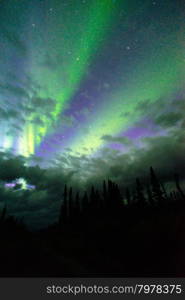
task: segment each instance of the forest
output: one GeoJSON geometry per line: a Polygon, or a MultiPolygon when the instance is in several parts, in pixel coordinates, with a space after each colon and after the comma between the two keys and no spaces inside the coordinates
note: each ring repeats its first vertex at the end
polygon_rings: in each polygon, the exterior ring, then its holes
{"type": "Polygon", "coordinates": [[[110,180],[103,181],[101,190],[91,187],[90,191],[86,191],[81,195],[80,190],[74,193],[72,187],[66,184],[62,193],[60,209],[58,213],[58,221],[44,228],[31,231],[22,219],[10,215],[5,205],[0,215],[0,230],[1,242],[0,253],[2,258],[0,272],[0,276],[51,277],[96,277],[100,276],[107,277],[156,277],[167,277],[184,276],[184,259],[183,255],[185,248],[184,238],[185,228],[185,195],[180,183],[179,174],[174,174],[175,191],[166,191],[164,184],[160,181],[154,169],[150,166],[149,175],[149,183],[146,187],[137,177],[133,189],[126,188],[123,196],[117,183],[110,180]]]}

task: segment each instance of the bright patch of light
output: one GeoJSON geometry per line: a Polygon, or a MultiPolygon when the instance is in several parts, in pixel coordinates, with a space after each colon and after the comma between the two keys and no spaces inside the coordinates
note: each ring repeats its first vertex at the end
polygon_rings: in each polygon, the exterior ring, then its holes
{"type": "Polygon", "coordinates": [[[14,189],[12,188],[16,189],[18,187],[17,191],[18,190],[31,190],[35,189],[35,185],[28,184],[26,180],[23,178],[19,178],[14,181],[7,183],[4,184],[5,188],[6,188],[10,189],[8,188],[14,189]]]}

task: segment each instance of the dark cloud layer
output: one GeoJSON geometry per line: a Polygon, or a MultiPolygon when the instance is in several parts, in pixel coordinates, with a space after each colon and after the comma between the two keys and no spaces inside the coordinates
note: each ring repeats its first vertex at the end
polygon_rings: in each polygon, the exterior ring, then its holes
{"type": "Polygon", "coordinates": [[[85,155],[81,156],[74,156],[69,152],[55,159],[55,163],[51,168],[42,170],[38,166],[30,167],[25,166],[23,157],[14,157],[10,154],[1,152],[0,159],[0,180],[8,182],[16,178],[24,177],[30,184],[36,185],[36,190],[15,192],[1,190],[1,206],[5,205],[4,198],[8,204],[9,213],[19,216],[24,216],[26,220],[32,227],[37,226],[44,226],[50,222],[56,221],[58,216],[58,212],[62,198],[64,185],[66,183],[82,193],[93,184],[102,189],[102,181],[105,179],[112,179],[120,185],[122,192],[127,186],[132,187],[135,183],[135,178],[140,177],[143,183],[148,182],[149,167],[153,166],[157,173],[159,178],[165,183],[170,183],[173,179],[174,173],[178,173],[183,182],[185,179],[185,165],[184,146],[185,134],[182,129],[172,131],[168,136],[163,136],[143,139],[143,147],[137,148],[133,146],[129,152],[124,154],[116,150],[110,149],[102,149],[102,153],[98,157],[90,158],[85,155]]]}
{"type": "Polygon", "coordinates": [[[184,119],[184,116],[182,112],[168,112],[170,113],[160,115],[155,121],[156,123],[157,124],[163,127],[169,128],[170,127],[176,126],[178,123],[184,119]]]}
{"type": "Polygon", "coordinates": [[[125,145],[131,145],[131,141],[126,137],[114,137],[110,135],[106,135],[102,136],[102,139],[107,142],[114,143],[119,143],[125,145]]]}

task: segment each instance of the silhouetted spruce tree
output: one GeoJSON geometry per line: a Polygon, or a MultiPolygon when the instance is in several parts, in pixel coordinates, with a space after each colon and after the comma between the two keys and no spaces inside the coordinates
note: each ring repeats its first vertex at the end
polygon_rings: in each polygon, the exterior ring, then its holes
{"type": "Polygon", "coordinates": [[[130,204],[131,206],[131,197],[129,188],[127,186],[125,194],[128,207],[130,204]]]}
{"type": "Polygon", "coordinates": [[[138,200],[136,200],[139,207],[144,207],[146,203],[146,200],[144,194],[143,187],[141,183],[139,178],[136,178],[136,199],[138,200]]]}
{"type": "Polygon", "coordinates": [[[155,203],[154,202],[154,198],[153,200],[151,189],[149,185],[148,184],[146,190],[148,203],[153,206],[155,203]]]}
{"type": "Polygon", "coordinates": [[[108,185],[107,191],[108,189],[107,194],[107,204],[109,208],[112,204],[112,200],[113,188],[113,184],[111,180],[108,180],[107,186],[108,185]]]}
{"type": "Polygon", "coordinates": [[[162,182],[161,185],[161,186],[165,200],[167,201],[168,199],[168,197],[165,186],[162,182]]]}
{"type": "Polygon", "coordinates": [[[115,183],[110,180],[108,180],[108,198],[107,196],[108,207],[113,208],[114,206],[114,208],[118,206],[119,204],[120,206],[121,199],[121,195],[118,187],[115,183]]]}
{"type": "Polygon", "coordinates": [[[80,199],[79,192],[77,192],[76,195],[74,203],[74,209],[73,207],[74,212],[74,216],[77,217],[80,215],[80,210],[81,212],[80,205],[80,199]]]}
{"type": "Polygon", "coordinates": [[[138,192],[134,191],[133,190],[131,199],[132,205],[136,205],[137,203],[137,193],[138,192]]]}
{"type": "Polygon", "coordinates": [[[112,200],[115,202],[115,206],[118,207],[116,208],[123,207],[123,205],[122,196],[118,185],[116,184],[114,184],[114,197],[116,197],[112,200]]]}
{"type": "Polygon", "coordinates": [[[86,190],[84,193],[84,195],[82,199],[82,212],[88,209],[89,208],[88,195],[86,190]]]}
{"type": "Polygon", "coordinates": [[[97,189],[94,193],[94,207],[97,211],[100,207],[100,197],[99,192],[97,189]]]}
{"type": "Polygon", "coordinates": [[[96,190],[95,193],[95,201],[97,208],[101,207],[101,198],[100,194],[98,190],[96,190]]]}
{"type": "Polygon", "coordinates": [[[7,209],[6,205],[5,205],[2,211],[0,219],[0,222],[3,222],[5,220],[6,216],[7,209]]]}
{"type": "Polygon", "coordinates": [[[157,203],[161,203],[160,202],[165,200],[164,193],[161,189],[161,187],[160,183],[157,178],[155,173],[152,167],[150,169],[150,175],[151,185],[152,193],[152,197],[157,203]]]}
{"type": "Polygon", "coordinates": [[[59,219],[59,225],[65,224],[67,223],[68,215],[67,199],[67,185],[65,185],[64,190],[63,197],[63,201],[61,205],[59,219]]]}
{"type": "Polygon", "coordinates": [[[181,188],[180,184],[179,175],[176,173],[174,174],[175,182],[177,190],[182,198],[183,200],[185,197],[185,195],[181,188]]]}
{"type": "Polygon", "coordinates": [[[103,199],[104,205],[106,203],[107,199],[107,188],[105,180],[103,182],[103,199]]]}
{"type": "Polygon", "coordinates": [[[68,214],[71,219],[72,219],[74,215],[73,202],[73,192],[72,187],[70,187],[69,192],[68,207],[68,214]]]}
{"type": "Polygon", "coordinates": [[[92,208],[95,204],[96,199],[95,198],[95,191],[94,186],[91,187],[90,198],[90,205],[92,208]]]}

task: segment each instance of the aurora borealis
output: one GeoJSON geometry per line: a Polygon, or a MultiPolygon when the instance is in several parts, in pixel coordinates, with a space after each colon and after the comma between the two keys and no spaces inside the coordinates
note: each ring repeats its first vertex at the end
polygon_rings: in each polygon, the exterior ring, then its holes
{"type": "MultiPolygon", "coordinates": [[[[185,53],[184,32],[185,25],[184,10],[184,4],[179,0],[158,1],[97,0],[2,0],[0,4],[1,23],[0,44],[0,64],[1,68],[0,81],[0,102],[1,134],[0,144],[2,151],[9,151],[15,154],[24,156],[30,160],[34,157],[42,159],[42,166],[56,159],[70,170],[77,172],[85,166],[84,175],[87,171],[87,161],[91,166],[96,159],[105,160],[100,165],[105,170],[117,166],[116,160],[129,155],[129,161],[139,158],[135,156],[141,148],[150,151],[153,138],[158,143],[159,139],[171,139],[172,143],[183,131],[184,118],[182,112],[184,92],[185,53]],[[111,156],[111,164],[107,167],[106,162],[111,156]],[[170,116],[169,121],[164,121],[170,116]]],[[[92,166],[91,173],[95,172],[92,166]]]]}

